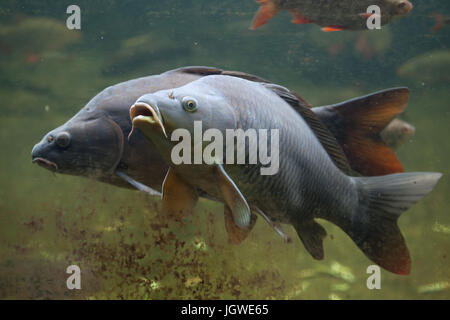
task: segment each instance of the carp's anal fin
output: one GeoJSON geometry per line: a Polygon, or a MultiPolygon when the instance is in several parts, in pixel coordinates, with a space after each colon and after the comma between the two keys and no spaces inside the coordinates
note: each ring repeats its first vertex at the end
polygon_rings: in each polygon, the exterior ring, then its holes
{"type": "Polygon", "coordinates": [[[169,168],[162,186],[163,212],[166,214],[176,218],[188,216],[192,212],[197,202],[198,198],[196,190],[178,175],[175,172],[172,168],[169,168]]]}
{"type": "Polygon", "coordinates": [[[339,26],[326,26],[328,27],[323,27],[321,30],[324,32],[330,32],[341,31],[345,30],[345,27],[339,26]]]}
{"type": "Polygon", "coordinates": [[[375,176],[403,172],[403,168],[395,153],[384,143],[379,133],[391,122],[394,117],[403,112],[407,105],[409,94],[410,92],[408,88],[392,88],[330,106],[321,107],[311,109],[333,134],[339,143],[343,148],[352,169],[364,176],[375,176]]]}
{"type": "Polygon", "coordinates": [[[256,29],[263,25],[275,15],[279,12],[279,10],[276,6],[273,0],[258,0],[259,4],[260,2],[260,7],[253,18],[252,25],[250,28],[252,30],[256,29]]]}
{"type": "Polygon", "coordinates": [[[314,259],[318,260],[322,260],[324,258],[323,241],[327,234],[324,228],[319,224],[313,220],[310,221],[294,224],[295,229],[306,249],[311,255],[314,259]]]}
{"type": "Polygon", "coordinates": [[[308,24],[313,23],[313,21],[303,16],[303,15],[292,9],[290,11],[294,19],[293,18],[292,23],[297,24],[308,24]]]}
{"type": "Polygon", "coordinates": [[[230,208],[225,203],[224,208],[225,227],[228,235],[229,242],[233,244],[239,244],[245,240],[250,233],[254,226],[257,220],[257,216],[253,214],[251,215],[251,219],[249,227],[244,229],[237,226],[234,221],[232,212],[230,208]]]}
{"type": "Polygon", "coordinates": [[[222,165],[219,164],[215,166],[216,175],[218,180],[220,189],[222,193],[226,203],[230,209],[232,213],[235,224],[240,228],[249,228],[251,223],[251,212],[246,200],[238,188],[232,180],[225,171],[222,165]]]}

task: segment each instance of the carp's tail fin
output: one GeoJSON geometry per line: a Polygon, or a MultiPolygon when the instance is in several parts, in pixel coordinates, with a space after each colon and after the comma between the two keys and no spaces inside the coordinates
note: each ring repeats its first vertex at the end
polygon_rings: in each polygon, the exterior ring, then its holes
{"type": "Polygon", "coordinates": [[[403,112],[407,105],[409,94],[410,92],[408,88],[392,88],[330,106],[325,106],[311,109],[331,132],[342,147],[352,169],[364,176],[376,176],[402,172],[404,171],[402,166],[394,151],[389,148],[383,141],[380,135],[381,131],[389,124],[394,117],[403,112]]]}
{"type": "Polygon", "coordinates": [[[358,177],[352,178],[358,186],[359,198],[359,204],[351,214],[336,222],[352,239],[365,254],[375,263],[391,272],[402,275],[407,275],[410,271],[410,258],[407,246],[397,224],[397,220],[402,213],[421,199],[432,190],[442,175],[438,173],[417,172],[415,173],[407,173],[395,174],[377,177],[358,177]]]}

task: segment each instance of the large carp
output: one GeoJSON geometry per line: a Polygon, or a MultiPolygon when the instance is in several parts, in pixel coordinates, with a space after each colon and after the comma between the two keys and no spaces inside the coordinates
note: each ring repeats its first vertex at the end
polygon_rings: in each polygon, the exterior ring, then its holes
{"type": "MultiPolygon", "coordinates": [[[[318,136],[319,128],[312,129],[311,123],[316,120],[314,114],[286,89],[276,85],[257,83],[235,77],[214,75],[199,79],[184,86],[142,95],[130,109],[130,117],[134,126],[140,129],[170,166],[162,186],[164,208],[175,211],[192,210],[198,200],[198,190],[203,190],[225,204],[225,216],[231,215],[236,226],[244,230],[252,226],[252,215],[259,214],[273,224],[288,223],[294,227],[308,252],[316,259],[324,259],[323,240],[327,231],[314,219],[319,218],[333,222],[349,235],[358,246],[371,260],[387,270],[397,274],[408,274],[410,270],[410,256],[405,242],[397,225],[397,220],[401,213],[406,210],[432,190],[442,174],[426,172],[400,173],[374,177],[355,177],[348,175],[323,144],[327,131],[318,136]],[[276,159],[275,171],[262,160],[270,147],[270,160],[276,159]],[[240,154],[244,156],[241,162],[234,160],[240,154]]],[[[382,112],[371,114],[370,123],[376,126],[378,121],[384,123],[384,117],[397,112],[398,105],[384,105],[382,112]]]]}

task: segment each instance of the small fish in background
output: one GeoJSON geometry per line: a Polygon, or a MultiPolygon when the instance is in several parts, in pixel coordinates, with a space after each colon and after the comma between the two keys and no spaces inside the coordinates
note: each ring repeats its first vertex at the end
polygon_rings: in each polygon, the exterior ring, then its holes
{"type": "MultiPolygon", "coordinates": [[[[157,150],[170,167],[162,185],[163,207],[170,211],[183,213],[192,211],[198,200],[197,190],[205,190],[215,199],[223,203],[225,216],[232,216],[236,228],[251,230],[253,223],[252,215],[260,214],[273,226],[286,222],[294,227],[306,250],[318,261],[324,258],[323,240],[326,236],[326,230],[314,219],[319,218],[330,221],[344,230],[367,257],[390,272],[402,275],[409,274],[411,261],[405,241],[397,225],[398,217],[432,190],[443,174],[428,172],[399,173],[373,177],[357,177],[349,175],[349,167],[332,135],[321,126],[313,112],[285,88],[272,84],[252,82],[241,78],[217,75],[210,75],[180,87],[141,96],[129,110],[134,128],[138,128],[157,150]],[[169,138],[175,130],[182,128],[194,135],[195,121],[201,121],[203,130],[216,129],[223,134],[230,129],[279,129],[279,170],[274,175],[261,175],[262,164],[227,164],[224,159],[217,159],[211,164],[175,164],[171,156],[173,147],[178,144],[169,138]],[[335,152],[332,157],[322,142],[327,141],[335,152]]],[[[360,122],[366,123],[369,131],[385,125],[396,115],[405,109],[409,93],[407,88],[399,88],[364,98],[372,101],[372,106],[361,104],[361,99],[355,99],[339,106],[343,111],[341,116],[349,113],[360,116],[360,122]]],[[[370,138],[361,133],[357,141],[360,148],[376,156],[376,145],[370,145],[370,138]]],[[[323,107],[322,112],[330,114],[338,105],[323,107]]],[[[188,155],[192,158],[194,150],[188,155]]]]}
{"type": "Polygon", "coordinates": [[[40,17],[19,17],[15,23],[2,25],[0,29],[0,48],[6,48],[8,51],[1,50],[9,54],[16,52],[37,54],[46,51],[57,51],[80,41],[81,35],[79,31],[68,30],[65,23],[55,19],[40,17]]]}
{"type": "Polygon", "coordinates": [[[435,50],[421,54],[407,61],[398,67],[397,71],[397,75],[408,83],[412,83],[423,86],[427,85],[430,86],[448,86],[450,82],[450,50],[446,49],[435,50]]]}
{"type": "Polygon", "coordinates": [[[36,17],[27,17],[19,16],[14,23],[2,25],[0,29],[0,48],[1,52],[5,57],[4,61],[0,62],[8,63],[7,57],[14,58],[17,54],[29,66],[35,65],[45,57],[49,57],[58,53],[65,48],[80,41],[81,35],[79,31],[68,30],[65,23],[52,18],[36,17]]]}
{"type": "Polygon", "coordinates": [[[122,41],[118,46],[116,50],[110,54],[106,60],[105,67],[102,69],[102,73],[107,76],[111,76],[124,73],[134,72],[143,68],[148,65],[156,64],[162,60],[172,59],[180,55],[189,55],[191,49],[177,42],[172,41],[166,37],[162,37],[156,32],[149,32],[141,35],[131,37],[122,41]]]}
{"type": "Polygon", "coordinates": [[[411,139],[415,132],[415,127],[412,125],[402,120],[396,118],[391,121],[385,129],[381,132],[381,136],[384,142],[392,149],[397,149],[400,145],[405,143],[411,139]]]}
{"type": "Polygon", "coordinates": [[[380,7],[381,11],[381,25],[387,24],[406,15],[413,9],[413,5],[407,0],[308,0],[257,0],[261,6],[255,15],[250,29],[254,30],[265,24],[269,20],[280,11],[285,10],[290,11],[294,18],[293,23],[298,24],[308,24],[313,23],[323,27],[322,30],[326,32],[332,31],[349,30],[367,30],[366,20],[372,15],[367,13],[367,8],[372,5],[376,5],[380,7]]]}
{"type": "Polygon", "coordinates": [[[433,32],[435,33],[442,29],[445,26],[450,24],[450,18],[444,18],[441,14],[437,13],[433,13],[433,16],[435,20],[435,24],[432,29],[433,32]]]}

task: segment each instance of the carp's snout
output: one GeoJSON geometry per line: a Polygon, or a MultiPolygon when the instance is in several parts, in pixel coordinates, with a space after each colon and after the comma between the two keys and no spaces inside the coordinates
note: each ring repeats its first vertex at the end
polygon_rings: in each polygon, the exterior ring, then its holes
{"type": "Polygon", "coordinates": [[[48,159],[50,153],[54,148],[58,148],[62,150],[67,148],[71,142],[71,136],[67,131],[62,131],[57,133],[50,133],[44,137],[44,139],[33,147],[31,154],[32,158],[32,163],[35,163],[51,171],[58,171],[58,166],[55,162],[48,159]]]}
{"type": "Polygon", "coordinates": [[[51,171],[57,171],[58,167],[56,163],[39,156],[41,147],[39,142],[39,144],[34,145],[32,152],[32,163],[35,163],[42,167],[43,167],[51,171]]]}
{"type": "Polygon", "coordinates": [[[122,130],[120,126],[110,118],[99,112],[98,114],[86,113],[81,113],[61,126],[51,131],[37,144],[33,148],[31,153],[33,162],[45,168],[58,173],[89,176],[100,176],[109,174],[115,170],[122,156],[124,145],[124,138],[122,130]]]}

